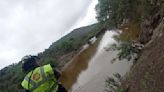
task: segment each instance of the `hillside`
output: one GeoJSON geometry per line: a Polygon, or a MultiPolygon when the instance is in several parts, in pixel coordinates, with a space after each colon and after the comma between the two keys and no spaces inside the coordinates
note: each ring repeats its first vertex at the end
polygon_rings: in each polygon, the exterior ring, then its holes
{"type": "MultiPolygon", "coordinates": [[[[117,28],[123,30],[119,38],[118,36],[118,41],[125,43],[129,43],[119,48],[120,52],[118,57],[122,59],[131,59],[131,55],[136,49],[132,48],[133,43],[139,43],[145,47],[137,53],[137,57],[134,62],[133,67],[132,65],[130,72],[126,76],[122,77],[120,84],[115,87],[113,92],[164,92],[164,66],[163,68],[164,62],[164,5],[164,0],[98,0],[98,4],[96,5],[97,19],[99,23],[84,27],[79,28],[74,30],[66,36],[55,42],[47,49],[43,52],[37,54],[41,59],[40,63],[44,65],[50,63],[54,65],[59,69],[62,69],[66,63],[68,63],[72,58],[74,56],[79,52],[84,44],[89,42],[87,41],[92,37],[101,34],[104,30],[109,29],[113,29],[117,28]]],[[[0,92],[22,92],[22,88],[21,88],[20,84],[25,74],[22,73],[21,66],[21,62],[13,64],[4,68],[4,69],[0,70],[0,92]]]]}
{"type": "Polygon", "coordinates": [[[84,44],[88,43],[89,39],[93,37],[94,36],[99,36],[103,31],[104,33],[104,26],[101,25],[103,24],[97,23],[99,24],[95,24],[88,26],[79,28],[74,30],[70,33],[59,40],[55,42],[47,49],[42,53],[40,53],[37,55],[41,58],[42,64],[50,63],[53,64],[60,69],[69,61],[70,61],[73,56],[79,52],[84,44]]]}
{"type": "MultiPolygon", "coordinates": [[[[137,43],[144,45],[144,48],[138,54],[137,52],[138,56],[135,60],[133,66],[132,66],[130,71],[127,75],[122,78],[120,86],[113,84],[114,87],[113,90],[108,92],[163,92],[164,90],[164,70],[163,66],[164,64],[164,32],[164,1],[162,0],[99,0],[99,2],[96,7],[97,13],[98,13],[97,18],[100,22],[107,22],[109,26],[110,25],[112,24],[113,25],[122,30],[123,30],[122,33],[119,38],[121,41],[129,44],[127,47],[127,45],[120,47],[121,53],[119,53],[119,58],[124,59],[131,59],[129,57],[134,50],[134,48],[131,48],[130,44],[137,43]]],[[[109,83],[109,85],[113,83],[112,79],[109,83]]],[[[113,87],[108,87],[111,88],[113,87]]]]}
{"type": "Polygon", "coordinates": [[[164,46],[164,20],[161,21],[161,22],[153,32],[153,36],[151,38],[145,46],[145,47],[142,52],[139,59],[138,60],[134,65],[132,68],[132,70],[128,74],[126,80],[124,80],[123,85],[123,86],[128,87],[129,91],[130,92],[163,92],[164,90],[164,66],[164,46]]]}
{"type": "MultiPolygon", "coordinates": [[[[49,63],[53,64],[57,67],[61,69],[68,61],[70,61],[73,56],[80,50],[83,45],[83,44],[87,43],[90,38],[94,36],[98,33],[100,32],[101,28],[97,28],[97,26],[100,24],[95,24],[88,26],[79,28],[74,30],[70,33],[67,35],[63,37],[59,40],[53,43],[52,44],[50,47],[43,52],[38,54],[38,55],[41,59],[41,61],[40,63],[44,65],[49,63]]],[[[21,86],[20,84],[23,79],[25,75],[22,71],[21,68],[21,62],[19,62],[6,67],[1,70],[0,71],[0,92],[21,92],[23,91],[21,86]]]]}

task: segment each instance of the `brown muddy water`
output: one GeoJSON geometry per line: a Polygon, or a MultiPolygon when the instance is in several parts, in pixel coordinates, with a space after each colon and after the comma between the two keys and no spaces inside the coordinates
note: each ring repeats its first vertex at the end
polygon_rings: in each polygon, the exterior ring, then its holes
{"type": "Polygon", "coordinates": [[[70,91],[68,92],[104,92],[105,88],[105,81],[108,76],[112,76],[114,73],[118,73],[122,75],[125,75],[126,72],[130,70],[130,66],[132,65],[132,62],[122,61],[117,61],[113,63],[111,63],[112,59],[116,57],[117,53],[117,51],[107,51],[106,48],[109,48],[111,44],[117,43],[113,38],[114,35],[117,35],[117,33],[113,31],[106,31],[106,33],[96,41],[96,42],[80,52],[79,54],[75,56],[69,64],[67,64],[62,73],[62,75],[60,79],[61,83],[70,91]]]}

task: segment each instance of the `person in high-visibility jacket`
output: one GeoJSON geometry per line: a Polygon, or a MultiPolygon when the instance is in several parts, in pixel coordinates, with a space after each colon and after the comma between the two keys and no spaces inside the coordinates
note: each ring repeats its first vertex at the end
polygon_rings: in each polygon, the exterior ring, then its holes
{"type": "Polygon", "coordinates": [[[23,62],[22,67],[23,71],[27,74],[21,84],[22,86],[26,91],[27,92],[67,92],[65,88],[58,82],[58,78],[60,77],[60,72],[59,72],[55,69],[51,66],[53,65],[48,64],[43,66],[39,66],[38,62],[39,58],[36,56],[27,56],[22,59],[22,64],[23,62]]]}

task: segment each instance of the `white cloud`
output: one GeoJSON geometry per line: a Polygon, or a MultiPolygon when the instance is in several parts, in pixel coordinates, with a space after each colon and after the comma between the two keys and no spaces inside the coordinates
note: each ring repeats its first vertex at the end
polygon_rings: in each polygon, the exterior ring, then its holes
{"type": "Polygon", "coordinates": [[[95,6],[98,2],[98,0],[93,0],[88,9],[86,14],[84,18],[79,19],[79,21],[75,26],[75,28],[83,26],[86,26],[97,22],[96,18],[95,17],[96,15],[95,6]]]}

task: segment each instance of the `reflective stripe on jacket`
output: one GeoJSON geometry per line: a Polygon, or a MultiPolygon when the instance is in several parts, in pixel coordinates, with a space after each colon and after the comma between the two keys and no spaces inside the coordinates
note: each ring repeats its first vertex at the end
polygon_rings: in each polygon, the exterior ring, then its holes
{"type": "Polygon", "coordinates": [[[53,70],[50,64],[46,65],[43,65],[45,66],[39,67],[34,69],[32,73],[32,71],[27,74],[24,79],[22,83],[21,84],[23,87],[24,88],[27,90],[31,91],[32,92],[57,92],[58,88],[58,86],[57,79],[55,78],[53,70]],[[30,77],[30,75],[31,76],[31,80],[30,77]],[[30,82],[29,80],[30,79],[30,82]]]}

